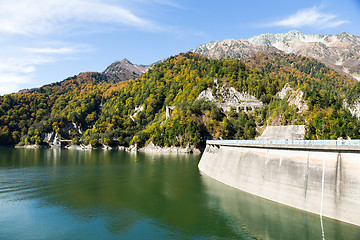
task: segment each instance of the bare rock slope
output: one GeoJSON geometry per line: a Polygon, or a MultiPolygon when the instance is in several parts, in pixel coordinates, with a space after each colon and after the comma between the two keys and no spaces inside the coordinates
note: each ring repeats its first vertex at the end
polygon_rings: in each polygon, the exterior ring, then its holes
{"type": "Polygon", "coordinates": [[[254,96],[250,94],[245,92],[241,93],[236,90],[236,89],[232,87],[227,84],[220,86],[217,79],[214,79],[215,87],[214,91],[209,88],[201,92],[197,98],[198,100],[203,99],[209,101],[214,102],[218,107],[223,109],[223,111],[228,111],[232,108],[237,111],[242,110],[248,111],[246,110],[252,110],[256,108],[261,108],[264,104],[254,96]]]}
{"type": "Polygon", "coordinates": [[[150,67],[145,65],[139,65],[131,63],[128,59],[124,59],[119,61],[117,61],[113,63],[109,66],[106,69],[103,73],[104,74],[108,76],[114,77],[117,81],[123,81],[125,80],[138,78],[146,72],[150,67]]]}
{"type": "Polygon", "coordinates": [[[271,34],[263,34],[246,40],[242,39],[236,40],[232,39],[228,39],[221,41],[216,41],[203,45],[199,46],[192,51],[211,58],[224,58],[229,57],[239,59],[245,59],[250,57],[259,52],[280,52],[291,53],[308,57],[312,57],[322,62],[328,66],[340,72],[356,79],[360,81],[360,37],[345,32],[337,35],[305,34],[298,31],[291,31],[287,33],[271,34]]]}

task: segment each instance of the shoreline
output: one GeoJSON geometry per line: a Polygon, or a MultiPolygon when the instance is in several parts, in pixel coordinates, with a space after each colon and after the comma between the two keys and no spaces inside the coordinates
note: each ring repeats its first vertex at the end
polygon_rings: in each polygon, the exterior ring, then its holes
{"type": "Polygon", "coordinates": [[[193,146],[188,144],[186,147],[166,146],[163,147],[155,145],[151,142],[147,146],[139,148],[135,144],[128,147],[122,146],[116,146],[110,147],[112,146],[105,145],[98,147],[94,147],[91,145],[74,145],[61,147],[57,145],[37,145],[39,144],[25,145],[21,146],[17,145],[1,146],[4,147],[16,148],[33,149],[46,149],[50,148],[57,149],[82,150],[116,150],[130,152],[158,153],[171,154],[200,154],[205,150],[201,148],[197,148],[193,146]]]}

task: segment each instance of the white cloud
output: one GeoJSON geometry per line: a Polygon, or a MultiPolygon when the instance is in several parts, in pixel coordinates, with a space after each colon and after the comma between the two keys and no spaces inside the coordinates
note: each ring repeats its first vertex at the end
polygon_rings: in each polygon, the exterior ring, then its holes
{"type": "Polygon", "coordinates": [[[1,74],[0,77],[0,95],[6,94],[18,91],[22,89],[23,89],[23,85],[31,82],[32,80],[31,76],[27,75],[23,75],[14,73],[13,74],[9,73],[11,74],[1,74]]]}
{"type": "Polygon", "coordinates": [[[13,92],[31,86],[38,85],[37,72],[39,66],[67,59],[76,59],[84,53],[94,51],[93,47],[85,43],[75,43],[77,37],[82,35],[107,29],[115,30],[132,29],[144,31],[169,31],[168,27],[164,26],[144,17],[140,13],[151,17],[151,13],[147,12],[145,5],[159,4],[174,7],[181,7],[172,0],[124,0],[120,1],[110,0],[18,0],[14,1],[6,0],[0,0],[0,94],[13,92]],[[68,43],[63,43],[61,39],[67,39],[68,43]]]}
{"type": "MultiPolygon", "coordinates": [[[[36,68],[32,65],[24,64],[19,64],[11,63],[13,64],[7,63],[2,63],[0,66],[0,72],[1,74],[0,79],[3,79],[4,80],[3,76],[7,76],[10,73],[11,76],[11,73],[20,73],[24,74],[31,73],[35,72],[36,68]]],[[[1,84],[1,80],[0,81],[1,84]]]]}
{"type": "MultiPolygon", "coordinates": [[[[27,83],[31,81],[31,78],[27,76],[24,75],[24,76],[13,74],[8,74],[6,75],[1,75],[0,78],[0,82],[10,84],[14,84],[27,83]]],[[[1,86],[4,87],[5,85],[1,86]]]]}
{"type": "Polygon", "coordinates": [[[40,61],[40,59],[32,59],[27,56],[22,57],[24,58],[16,57],[18,58],[0,59],[0,95],[17,91],[24,88],[27,85],[34,82],[34,74],[36,71],[36,62],[45,62],[45,58],[40,61]]]}
{"type": "Polygon", "coordinates": [[[46,47],[44,48],[24,48],[24,51],[32,53],[45,54],[71,54],[75,53],[80,52],[80,50],[75,48],[67,47],[54,48],[50,47],[46,47]]]}
{"type": "Polygon", "coordinates": [[[314,7],[300,10],[295,14],[291,15],[287,18],[270,24],[272,26],[294,27],[295,28],[302,27],[306,27],[327,28],[336,27],[346,23],[348,21],[339,19],[337,15],[328,13],[321,12],[322,7],[318,7],[314,7]]]}
{"type": "Polygon", "coordinates": [[[86,23],[109,23],[117,25],[139,28],[139,29],[152,31],[157,30],[161,30],[161,27],[151,21],[138,16],[134,13],[113,1],[105,0],[46,0],[20,0],[14,1],[0,0],[0,32],[11,34],[18,34],[31,35],[46,34],[60,30],[64,30],[64,27],[69,28],[86,23]]]}
{"type": "Polygon", "coordinates": [[[153,0],[156,2],[154,3],[158,3],[164,5],[165,5],[176,8],[183,9],[185,8],[183,7],[179,4],[173,1],[167,0],[153,0]]]}
{"type": "MultiPolygon", "coordinates": [[[[89,50],[84,46],[74,46],[74,45],[57,42],[41,42],[40,45],[45,47],[24,47],[12,48],[0,56],[0,95],[17,91],[28,86],[33,87],[37,80],[35,79],[37,67],[40,65],[51,63],[71,57],[77,54],[89,50]]],[[[4,53],[4,48],[0,48],[4,53]]]]}

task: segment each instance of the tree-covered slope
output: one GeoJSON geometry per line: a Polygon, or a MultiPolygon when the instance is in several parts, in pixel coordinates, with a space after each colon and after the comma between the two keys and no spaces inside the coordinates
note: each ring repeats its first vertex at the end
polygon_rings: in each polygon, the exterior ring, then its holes
{"type": "Polygon", "coordinates": [[[0,144],[43,144],[46,133],[57,132],[63,140],[71,140],[73,144],[90,144],[94,146],[107,145],[129,145],[133,143],[144,145],[149,142],[162,146],[185,146],[189,144],[198,147],[204,145],[206,138],[241,139],[251,139],[258,135],[261,128],[277,120],[277,124],[305,124],[308,130],[306,137],[313,139],[325,139],[343,137],[359,138],[360,122],[341,106],[344,98],[352,99],[357,93],[359,88],[354,80],[341,75],[313,59],[281,54],[259,55],[244,61],[225,59],[213,60],[191,52],[172,57],[161,63],[156,65],[138,79],[121,82],[117,82],[105,75],[98,73],[84,73],[55,84],[0,97],[0,144]],[[250,111],[224,111],[217,103],[198,99],[199,94],[210,89],[214,94],[223,86],[232,87],[240,93],[250,94],[263,102],[263,107],[250,111]],[[289,101],[290,96],[280,100],[277,94],[288,83],[293,90],[303,93],[302,99],[308,106],[307,110],[300,110],[289,101]],[[81,134],[70,129],[66,135],[63,130],[70,121],[81,129],[81,134]],[[172,106],[170,115],[166,117],[166,106],[172,106]]]}

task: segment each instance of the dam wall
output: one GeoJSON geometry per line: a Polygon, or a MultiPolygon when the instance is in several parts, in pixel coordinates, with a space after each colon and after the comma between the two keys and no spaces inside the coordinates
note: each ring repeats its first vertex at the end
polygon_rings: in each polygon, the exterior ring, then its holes
{"type": "Polygon", "coordinates": [[[295,144],[259,144],[255,142],[251,144],[243,143],[236,143],[229,141],[209,141],[199,163],[199,171],[225,184],[260,197],[306,211],[352,224],[360,226],[360,146],[345,145],[341,146],[331,143],[326,145],[322,144],[303,145],[295,144]]]}

